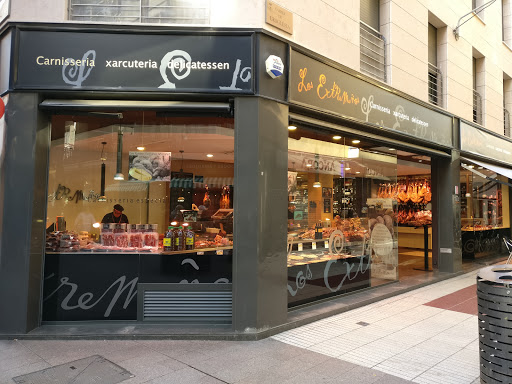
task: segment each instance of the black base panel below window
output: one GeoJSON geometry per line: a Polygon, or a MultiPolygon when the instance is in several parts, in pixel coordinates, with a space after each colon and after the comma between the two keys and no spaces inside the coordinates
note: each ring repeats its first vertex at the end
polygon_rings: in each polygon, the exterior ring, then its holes
{"type": "Polygon", "coordinates": [[[344,259],[319,262],[288,267],[288,307],[292,307],[361,289],[370,287],[370,259],[368,255],[353,257],[344,259]]]}
{"type": "Polygon", "coordinates": [[[88,254],[74,253],[60,254],[46,254],[45,260],[43,296],[43,321],[110,320],[137,320],[137,301],[136,297],[138,280],[139,254],[88,254]]]}
{"type": "Polygon", "coordinates": [[[503,237],[510,237],[510,228],[499,228],[497,229],[475,231],[462,231],[462,258],[471,259],[504,253],[506,252],[503,240],[503,237]]]}
{"type": "Polygon", "coordinates": [[[225,249],[218,251],[206,251],[201,256],[195,253],[177,254],[153,254],[141,255],[140,262],[140,283],[232,283],[232,249],[225,249]]]}

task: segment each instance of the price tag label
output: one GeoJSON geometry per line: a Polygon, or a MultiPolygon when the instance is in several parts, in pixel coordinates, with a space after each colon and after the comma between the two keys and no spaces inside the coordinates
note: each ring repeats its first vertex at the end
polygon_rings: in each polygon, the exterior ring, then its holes
{"type": "Polygon", "coordinates": [[[324,241],[324,248],[329,248],[328,241],[324,241]]]}
{"type": "Polygon", "coordinates": [[[197,251],[197,255],[204,255],[204,252],[203,251],[199,251],[198,253],[197,251]]]}
{"type": "Polygon", "coordinates": [[[316,250],[317,247],[316,242],[312,242],[312,250],[316,250]]]}
{"type": "Polygon", "coordinates": [[[216,253],[218,255],[223,255],[223,250],[217,250],[216,253]]]}
{"type": "Polygon", "coordinates": [[[301,251],[303,251],[303,245],[304,244],[300,243],[298,245],[298,249],[299,253],[301,251]]]}

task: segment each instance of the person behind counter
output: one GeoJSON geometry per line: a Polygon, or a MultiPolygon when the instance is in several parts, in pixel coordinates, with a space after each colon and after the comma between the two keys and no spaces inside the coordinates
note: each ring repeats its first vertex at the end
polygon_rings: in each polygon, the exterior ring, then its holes
{"type": "Polygon", "coordinates": [[[170,216],[170,220],[173,221],[181,222],[184,221],[184,217],[182,211],[184,208],[182,205],[178,204],[172,212],[171,210],[170,216]]]}
{"type": "Polygon", "coordinates": [[[293,220],[294,218],[294,212],[296,208],[294,204],[290,203],[289,202],[288,209],[288,220],[293,220]]]}
{"type": "Polygon", "coordinates": [[[101,221],[101,223],[124,223],[128,224],[129,223],[128,219],[126,215],[122,213],[124,211],[124,207],[119,204],[115,204],[113,208],[113,212],[111,212],[105,215],[101,221]]]}

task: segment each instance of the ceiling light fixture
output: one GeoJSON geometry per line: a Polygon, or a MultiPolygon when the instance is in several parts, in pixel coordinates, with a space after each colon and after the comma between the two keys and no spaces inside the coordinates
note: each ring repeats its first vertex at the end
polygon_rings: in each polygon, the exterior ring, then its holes
{"type": "Polygon", "coordinates": [[[209,158],[213,157],[213,154],[207,154],[206,156],[209,158]]]}
{"type": "Polygon", "coordinates": [[[352,140],[353,145],[354,144],[356,144],[360,143],[360,140],[352,140]]]}
{"type": "Polygon", "coordinates": [[[117,159],[117,166],[116,173],[114,177],[114,180],[123,180],[125,179],[123,174],[122,173],[122,158],[123,138],[123,130],[121,126],[119,124],[118,133],[118,138],[117,159]]]}
{"type": "Polygon", "coordinates": [[[352,168],[349,167],[345,168],[345,170],[352,170],[350,169],[352,168]]]}
{"type": "Polygon", "coordinates": [[[138,146],[135,148],[139,151],[144,151],[145,149],[145,147],[143,146],[138,146]]]}
{"type": "Polygon", "coordinates": [[[97,201],[106,201],[105,190],[105,175],[106,171],[105,166],[105,162],[106,158],[104,152],[105,146],[108,142],[101,142],[102,146],[102,150],[101,152],[100,159],[102,162],[101,166],[100,181],[100,196],[97,201]]]}
{"type": "Polygon", "coordinates": [[[290,125],[289,127],[288,125],[288,130],[293,131],[297,129],[297,127],[292,125],[290,125]]]}
{"type": "Polygon", "coordinates": [[[315,154],[315,163],[316,167],[315,182],[313,183],[313,187],[316,188],[317,188],[321,187],[321,183],[319,181],[319,154],[315,154]]]}
{"type": "Polygon", "coordinates": [[[340,140],[342,137],[338,135],[332,137],[334,138],[332,139],[336,140],[340,140]]]}

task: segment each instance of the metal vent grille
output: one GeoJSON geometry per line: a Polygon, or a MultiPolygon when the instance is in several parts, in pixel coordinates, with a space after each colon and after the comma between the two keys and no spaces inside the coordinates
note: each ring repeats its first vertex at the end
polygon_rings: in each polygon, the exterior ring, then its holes
{"type": "MultiPolygon", "coordinates": [[[[143,303],[142,316],[145,321],[189,322],[202,323],[230,324],[232,317],[232,294],[231,289],[211,290],[210,289],[188,290],[148,289],[143,291],[143,303]]],[[[231,286],[231,284],[218,284],[219,288],[225,285],[231,286]]],[[[198,286],[194,284],[194,289],[198,286]]]]}

